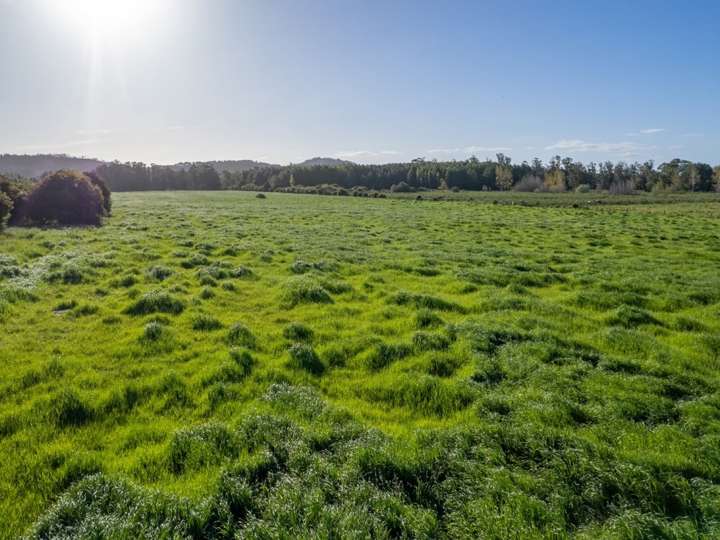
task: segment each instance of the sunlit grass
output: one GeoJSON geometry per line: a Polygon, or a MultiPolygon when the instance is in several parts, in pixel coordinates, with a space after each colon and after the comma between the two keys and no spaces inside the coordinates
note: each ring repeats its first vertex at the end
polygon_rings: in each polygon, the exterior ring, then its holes
{"type": "Polygon", "coordinates": [[[563,196],[512,194],[495,205],[486,193],[462,202],[269,194],[262,200],[249,193],[115,193],[113,216],[102,229],[10,229],[0,243],[0,511],[7,538],[33,530],[34,536],[53,537],[64,522],[70,534],[152,538],[160,529],[178,535],[267,537],[280,532],[291,537],[615,537],[713,537],[720,534],[720,273],[720,208],[711,197],[674,199],[675,204],[571,204],[563,196]]]}

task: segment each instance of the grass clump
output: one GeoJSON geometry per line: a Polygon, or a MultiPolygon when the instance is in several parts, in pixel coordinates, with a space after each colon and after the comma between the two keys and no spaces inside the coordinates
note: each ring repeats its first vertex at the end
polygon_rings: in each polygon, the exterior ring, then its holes
{"type": "Polygon", "coordinates": [[[384,383],[368,387],[365,392],[366,398],[383,402],[396,407],[404,407],[419,413],[443,417],[463,409],[471,404],[475,396],[475,392],[468,384],[447,381],[428,375],[415,375],[411,376],[402,376],[391,383],[384,383]]]}
{"type": "Polygon", "coordinates": [[[147,277],[152,280],[157,281],[163,281],[172,275],[172,270],[164,266],[152,266],[147,272],[147,277]]]}
{"type": "Polygon", "coordinates": [[[48,413],[48,417],[51,423],[60,428],[81,426],[90,421],[93,417],[93,409],[83,401],[77,392],[73,390],[64,389],[50,399],[48,413]]]}
{"type": "Polygon", "coordinates": [[[428,351],[447,350],[451,343],[450,338],[444,334],[427,332],[423,331],[418,331],[413,334],[412,342],[416,351],[428,351]]]}
{"type": "Polygon", "coordinates": [[[227,340],[230,345],[244,347],[251,349],[255,349],[257,346],[257,339],[250,329],[242,323],[238,322],[231,326],[228,333],[227,340]]]}
{"type": "Polygon", "coordinates": [[[124,313],[136,316],[139,315],[145,315],[155,313],[167,313],[176,315],[181,313],[185,309],[185,304],[180,300],[172,296],[168,293],[164,291],[156,290],[147,293],[143,295],[132,304],[125,309],[124,313]]]}
{"type": "Polygon", "coordinates": [[[424,329],[431,328],[439,326],[443,324],[443,320],[436,313],[430,309],[426,308],[421,308],[416,312],[415,317],[415,324],[416,328],[420,329],[424,329]]]}
{"type": "Polygon", "coordinates": [[[312,329],[302,323],[296,322],[292,322],[283,329],[283,337],[293,342],[310,341],[313,339],[314,333],[312,329]]]}
{"type": "Polygon", "coordinates": [[[292,278],[285,283],[281,299],[284,306],[291,309],[299,304],[307,303],[328,304],[334,302],[328,291],[314,280],[306,276],[299,276],[301,277],[292,278]]]}
{"type": "Polygon", "coordinates": [[[251,373],[252,369],[256,362],[251,353],[246,350],[236,348],[230,349],[230,356],[234,363],[241,369],[242,373],[246,376],[251,373]]]}
{"type": "Polygon", "coordinates": [[[322,375],[326,369],[325,365],[311,346],[303,343],[295,343],[288,349],[290,359],[288,363],[289,367],[306,371],[313,375],[322,375]]]}
{"type": "Polygon", "coordinates": [[[401,291],[390,298],[389,302],[399,305],[412,305],[420,309],[424,309],[444,311],[453,311],[463,313],[466,311],[464,307],[456,303],[445,300],[434,296],[401,291]]]}
{"type": "Polygon", "coordinates": [[[394,362],[402,359],[409,355],[412,351],[411,347],[405,344],[399,344],[377,343],[366,358],[366,366],[372,370],[379,370],[387,367],[394,362]]]}
{"type": "Polygon", "coordinates": [[[162,337],[166,335],[166,330],[165,326],[161,323],[157,321],[150,321],[144,328],[143,333],[141,337],[141,341],[148,342],[154,342],[159,341],[162,337]]]}
{"type": "Polygon", "coordinates": [[[201,313],[202,314],[195,315],[192,320],[192,329],[196,331],[213,331],[221,329],[223,325],[218,319],[207,314],[201,313]]]}
{"type": "Polygon", "coordinates": [[[663,324],[649,312],[643,309],[632,306],[622,305],[617,309],[613,315],[608,318],[608,324],[615,326],[619,326],[627,328],[634,328],[639,326],[652,324],[657,325],[663,324]]]}

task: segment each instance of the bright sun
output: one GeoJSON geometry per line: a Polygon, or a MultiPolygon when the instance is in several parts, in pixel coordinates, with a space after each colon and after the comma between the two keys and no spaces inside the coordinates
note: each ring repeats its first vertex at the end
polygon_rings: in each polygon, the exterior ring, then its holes
{"type": "Polygon", "coordinates": [[[162,6],[162,0],[55,0],[52,4],[58,17],[67,23],[78,26],[89,32],[96,32],[101,36],[110,37],[116,39],[126,34],[134,34],[144,29],[149,24],[156,21],[162,6]]]}

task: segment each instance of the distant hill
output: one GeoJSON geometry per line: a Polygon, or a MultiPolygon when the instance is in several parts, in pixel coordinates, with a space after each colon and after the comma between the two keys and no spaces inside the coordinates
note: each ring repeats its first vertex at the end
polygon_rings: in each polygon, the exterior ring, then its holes
{"type": "MultiPolygon", "coordinates": [[[[0,174],[16,175],[31,178],[36,178],[41,176],[45,173],[63,169],[70,169],[85,172],[91,171],[106,162],[101,160],[89,158],[68,156],[64,154],[49,154],[27,155],[0,154],[0,174]]],[[[227,172],[234,173],[257,169],[263,169],[281,166],[269,163],[251,160],[214,160],[216,161],[198,162],[211,165],[218,173],[227,172]]],[[[354,162],[328,157],[314,157],[294,165],[302,167],[352,165],[354,162]]],[[[169,166],[175,170],[186,170],[190,168],[192,162],[183,162],[169,166]]]]}
{"type": "Polygon", "coordinates": [[[84,172],[88,172],[94,170],[104,162],[96,159],[74,157],[62,154],[22,155],[0,154],[0,173],[15,175],[31,178],[36,178],[43,175],[44,173],[64,169],[78,170],[84,172]]]}
{"type": "Polygon", "coordinates": [[[334,158],[322,157],[315,157],[296,164],[298,166],[312,167],[315,166],[332,166],[351,165],[355,164],[353,162],[334,158]]]}
{"type": "MultiPolygon", "coordinates": [[[[197,162],[212,166],[219,174],[226,171],[232,173],[242,172],[247,170],[267,168],[277,166],[272,164],[268,163],[251,160],[216,160],[218,161],[197,162]]],[[[178,170],[189,169],[193,163],[188,162],[184,162],[173,165],[172,168],[178,170]]]]}

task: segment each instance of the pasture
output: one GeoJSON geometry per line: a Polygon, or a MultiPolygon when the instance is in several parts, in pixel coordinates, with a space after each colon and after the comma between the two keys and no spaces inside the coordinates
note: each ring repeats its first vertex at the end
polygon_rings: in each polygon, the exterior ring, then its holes
{"type": "Polygon", "coordinates": [[[495,194],[444,201],[269,194],[263,199],[246,192],[114,193],[113,215],[102,228],[10,229],[0,237],[0,464],[0,536],[112,538],[201,537],[226,538],[718,538],[720,530],[720,206],[713,195],[626,204],[589,204],[570,195],[522,194],[491,204],[495,194]]]}

